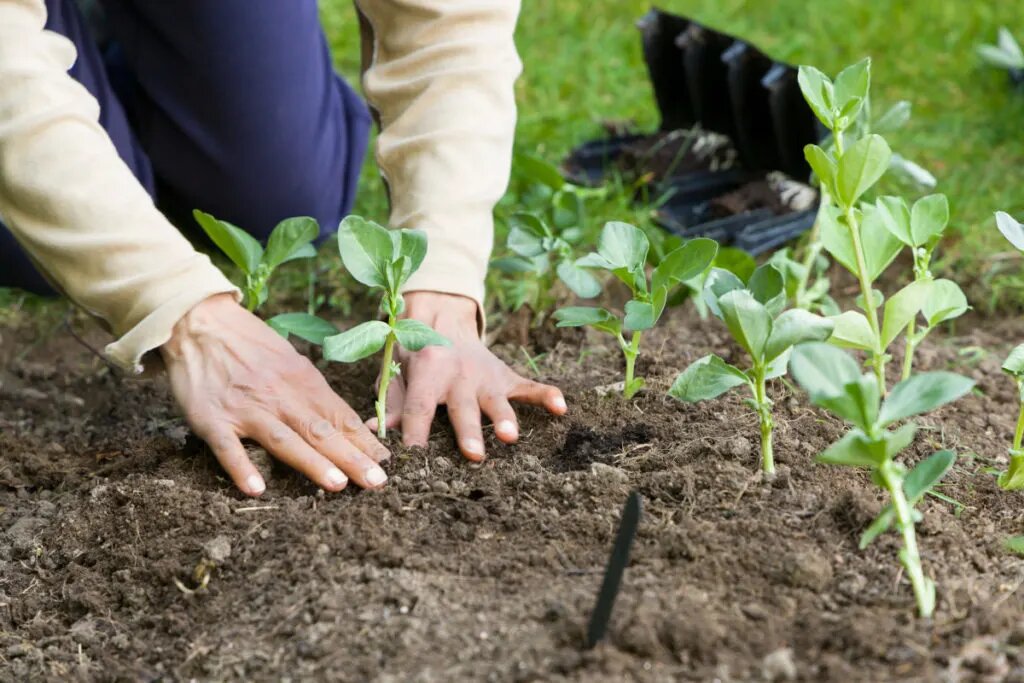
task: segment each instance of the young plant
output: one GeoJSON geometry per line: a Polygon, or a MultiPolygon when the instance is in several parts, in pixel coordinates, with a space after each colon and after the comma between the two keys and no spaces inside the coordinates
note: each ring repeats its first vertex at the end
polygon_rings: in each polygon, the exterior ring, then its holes
{"type": "Polygon", "coordinates": [[[650,242],[643,231],[630,224],[612,221],[605,224],[600,237],[598,251],[578,259],[575,266],[608,271],[627,286],[632,297],[624,306],[624,316],[620,317],[603,308],[593,307],[569,307],[558,310],[554,315],[559,327],[576,327],[589,326],[615,337],[625,358],[626,368],[623,394],[626,399],[632,398],[644,385],[644,379],[635,377],[635,365],[639,352],[642,332],[653,328],[661,317],[669,299],[670,291],[680,284],[697,277],[707,269],[714,260],[718,247],[717,243],[709,239],[694,239],[668,253],[654,269],[649,279],[645,267],[650,242]]]}
{"type": "MultiPolygon", "coordinates": [[[[217,219],[209,214],[195,209],[193,216],[210,239],[241,271],[244,277],[242,286],[245,307],[251,312],[255,312],[268,299],[270,278],[280,266],[292,261],[317,257],[313,243],[319,233],[319,225],[315,219],[308,217],[296,217],[283,220],[272,231],[268,239],[266,249],[251,235],[231,223],[217,219]]],[[[286,313],[267,320],[267,324],[286,338],[291,334],[315,344],[322,344],[325,337],[337,333],[337,327],[311,314],[303,313],[286,313]]]]}
{"type": "MultiPolygon", "coordinates": [[[[503,273],[532,275],[531,279],[523,282],[524,290],[521,300],[527,298],[528,290],[532,288],[532,306],[534,313],[541,315],[553,305],[555,298],[552,294],[556,275],[573,293],[582,298],[593,298],[601,292],[601,285],[588,271],[575,265],[574,248],[583,234],[578,228],[569,228],[559,234],[541,217],[531,213],[517,213],[510,218],[511,228],[508,236],[507,247],[515,255],[493,260],[492,266],[503,273]]],[[[517,306],[524,304],[525,300],[516,301],[517,306]]]]}
{"type": "Polygon", "coordinates": [[[1022,448],[1022,439],[1024,439],[1024,343],[1013,349],[1003,364],[1002,369],[1013,378],[1016,384],[1020,403],[1017,421],[1012,444],[1009,453],[1009,468],[999,476],[998,483],[1000,487],[1006,490],[1019,490],[1024,489],[1024,448],[1022,448]]]}
{"type": "Polygon", "coordinates": [[[912,212],[901,198],[881,197],[873,204],[860,201],[889,169],[893,155],[885,139],[873,132],[848,145],[845,135],[868,100],[871,62],[865,60],[841,72],[834,82],[813,67],[800,67],[799,80],[801,88],[812,109],[833,134],[833,148],[829,151],[815,144],[805,147],[806,158],[822,184],[822,206],[818,218],[821,243],[835,260],[857,277],[860,286],[859,311],[849,311],[835,317],[834,344],[867,352],[881,397],[887,393],[885,367],[890,358],[886,350],[910,326],[903,376],[909,376],[915,347],[935,325],[964,313],[967,304],[956,284],[949,281],[932,281],[928,267],[935,244],[948,222],[948,203],[940,194],[917,201],[912,212]],[[883,297],[873,286],[906,244],[915,249],[915,280],[888,300],[880,320],[883,297]],[[923,310],[928,324],[919,335],[913,323],[923,310]]]}
{"type": "Polygon", "coordinates": [[[1006,27],[999,28],[997,44],[993,45],[986,44],[978,46],[977,50],[982,59],[993,66],[1011,71],[1024,71],[1024,50],[1006,27]]]}
{"type": "Polygon", "coordinates": [[[386,438],[385,413],[387,393],[392,378],[400,373],[399,363],[393,359],[396,344],[410,351],[418,351],[428,346],[448,346],[451,342],[424,323],[410,319],[400,319],[405,306],[400,289],[420,266],[427,252],[427,234],[417,230],[388,230],[373,222],[357,216],[349,216],[342,221],[338,233],[338,244],[344,266],[357,281],[372,289],[381,291],[381,310],[387,317],[387,321],[377,320],[365,322],[324,340],[324,357],[331,361],[352,363],[384,350],[379,379],[378,397],[375,404],[379,438],[386,438]]]}
{"type": "Polygon", "coordinates": [[[895,295],[886,307],[885,319],[901,323],[907,315],[913,314],[906,326],[904,358],[901,377],[905,380],[911,376],[915,351],[924,338],[938,325],[962,316],[970,307],[962,290],[954,281],[934,278],[929,268],[934,250],[949,222],[949,207],[947,198],[940,194],[933,194],[918,200],[911,209],[903,198],[887,196],[878,198],[876,205],[885,226],[902,244],[910,248],[914,259],[914,282],[895,295]],[[922,314],[926,324],[919,329],[916,323],[917,311],[922,314]]]}
{"type": "Polygon", "coordinates": [[[849,423],[853,428],[817,458],[823,463],[870,469],[874,482],[888,493],[890,504],[867,530],[860,542],[865,545],[893,525],[904,541],[898,556],[913,587],[920,616],[926,618],[932,615],[935,605],[935,583],[923,572],[914,525],[921,517],[913,505],[939,481],[952,464],[951,454],[939,453],[923,461],[910,471],[894,458],[912,443],[917,427],[911,422],[890,430],[895,423],[931,411],[964,395],[974,384],[970,379],[948,372],[921,373],[899,383],[884,400],[875,379],[869,375],[861,375],[859,366],[847,353],[829,344],[812,342],[795,347],[790,363],[790,371],[800,386],[809,394],[811,401],[849,423]]]}
{"type": "Polygon", "coordinates": [[[716,355],[708,355],[697,360],[679,375],[668,393],[679,400],[695,402],[716,398],[734,387],[747,385],[753,397],[747,400],[758,416],[760,425],[762,470],[765,475],[774,474],[772,400],[767,396],[766,381],[785,376],[792,348],[799,343],[828,340],[833,328],[831,321],[802,309],[784,310],[787,298],[783,278],[773,265],[767,264],[757,269],[746,284],[727,270],[713,269],[705,285],[704,296],[712,312],[724,321],[734,339],[751,357],[750,367],[745,370],[732,366],[716,355]]]}

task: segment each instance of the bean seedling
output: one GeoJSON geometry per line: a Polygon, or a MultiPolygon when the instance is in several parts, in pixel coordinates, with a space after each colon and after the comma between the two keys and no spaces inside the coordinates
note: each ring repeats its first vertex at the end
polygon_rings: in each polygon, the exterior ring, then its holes
{"type": "Polygon", "coordinates": [[[750,369],[743,370],[727,363],[716,355],[704,356],[692,364],[678,376],[669,391],[670,395],[682,401],[695,402],[716,398],[734,387],[746,385],[754,396],[747,401],[758,416],[760,425],[762,471],[766,476],[774,473],[772,400],[767,396],[766,381],[786,375],[791,350],[799,343],[828,340],[833,328],[831,321],[802,309],[784,310],[787,298],[782,275],[769,263],[757,269],[746,284],[729,271],[713,269],[706,282],[704,296],[711,311],[724,321],[734,339],[751,357],[750,369]]]}
{"type": "Polygon", "coordinates": [[[387,393],[392,378],[400,373],[400,364],[393,358],[396,343],[409,351],[418,351],[428,346],[448,346],[451,342],[424,323],[410,319],[400,319],[405,307],[401,288],[422,263],[427,251],[427,238],[424,232],[417,230],[388,230],[373,222],[357,216],[349,216],[343,220],[338,232],[338,244],[344,266],[356,280],[370,289],[382,291],[380,307],[388,321],[378,320],[368,321],[324,340],[324,357],[331,361],[352,363],[384,350],[379,378],[378,396],[375,404],[379,438],[386,438],[385,412],[387,393]]]}
{"type": "Polygon", "coordinates": [[[1024,439],[1024,343],[1013,349],[1003,364],[1002,369],[1014,379],[1017,387],[1020,406],[1012,443],[1009,453],[1009,468],[999,476],[998,483],[1000,487],[1006,490],[1017,490],[1024,489],[1024,449],[1022,449],[1022,439],[1024,439]]]}
{"type": "Polygon", "coordinates": [[[559,327],[576,327],[589,326],[615,337],[625,358],[626,366],[623,394],[626,399],[632,398],[644,385],[644,379],[634,377],[636,360],[639,354],[642,332],[653,328],[662,316],[673,288],[703,273],[714,260],[718,247],[717,243],[709,239],[694,239],[668,253],[654,269],[649,280],[645,268],[650,243],[644,232],[630,224],[612,221],[605,224],[602,230],[597,251],[577,260],[575,266],[608,271],[628,287],[632,298],[624,306],[624,314],[621,318],[602,307],[568,307],[557,310],[554,315],[559,327]]]}
{"type": "MultiPolygon", "coordinates": [[[[317,257],[313,243],[320,231],[317,221],[309,216],[284,219],[271,231],[265,250],[258,241],[241,228],[196,209],[193,216],[207,235],[228,259],[238,267],[244,276],[242,288],[246,309],[253,313],[268,299],[270,278],[280,266],[292,261],[317,257]]],[[[309,313],[285,313],[266,320],[267,324],[285,338],[291,334],[315,344],[322,344],[325,337],[337,333],[337,327],[309,313]]]]}
{"type": "Polygon", "coordinates": [[[996,45],[987,44],[978,46],[977,50],[981,58],[988,63],[996,67],[1008,70],[1024,70],[1024,50],[1006,27],[1000,27],[996,45]]]}
{"type": "Polygon", "coordinates": [[[923,573],[914,526],[921,516],[913,507],[941,478],[952,464],[951,454],[939,453],[923,461],[911,471],[895,460],[895,456],[911,444],[917,431],[914,423],[906,423],[894,430],[888,428],[905,419],[931,411],[964,395],[974,384],[970,379],[948,372],[919,373],[895,385],[884,401],[878,383],[869,374],[861,375],[857,362],[845,352],[829,344],[813,341],[794,348],[789,369],[798,383],[808,393],[812,403],[827,410],[850,424],[852,428],[840,439],[819,456],[819,462],[870,469],[875,483],[888,492],[890,504],[871,525],[861,541],[864,546],[891,526],[895,526],[904,541],[898,556],[912,584],[920,617],[931,617],[935,606],[935,584],[923,573]]]}

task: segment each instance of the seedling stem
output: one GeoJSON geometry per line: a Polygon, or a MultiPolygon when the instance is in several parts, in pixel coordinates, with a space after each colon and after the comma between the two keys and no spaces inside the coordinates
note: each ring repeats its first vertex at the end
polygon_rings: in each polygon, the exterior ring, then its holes
{"type": "Polygon", "coordinates": [[[623,390],[624,399],[631,399],[642,387],[645,382],[641,379],[634,379],[635,369],[635,363],[639,353],[639,348],[641,337],[641,333],[637,331],[632,334],[631,342],[627,343],[624,337],[620,335],[619,339],[621,348],[625,357],[626,365],[625,378],[623,390]]]}
{"type": "Polygon", "coordinates": [[[767,397],[766,384],[766,368],[758,366],[753,370],[756,377],[755,386],[755,393],[756,411],[759,417],[761,437],[762,469],[764,475],[773,475],[775,471],[773,448],[773,430],[774,424],[772,414],[772,401],[767,397]]]}
{"type": "Polygon", "coordinates": [[[892,461],[886,461],[878,470],[881,479],[890,495],[896,518],[896,526],[903,538],[903,547],[900,551],[899,556],[914,590],[920,616],[924,618],[931,618],[935,605],[935,592],[934,583],[924,575],[916,540],[915,526],[911,509],[904,492],[904,478],[898,465],[892,461]]]}

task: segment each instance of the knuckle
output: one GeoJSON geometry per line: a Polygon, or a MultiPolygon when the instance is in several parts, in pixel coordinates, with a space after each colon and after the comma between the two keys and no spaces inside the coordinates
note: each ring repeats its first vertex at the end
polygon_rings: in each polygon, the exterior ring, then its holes
{"type": "Polygon", "coordinates": [[[435,402],[420,398],[412,398],[406,400],[403,407],[403,415],[411,417],[425,417],[431,415],[437,407],[435,402]]]}
{"type": "Polygon", "coordinates": [[[334,424],[339,425],[342,432],[347,435],[355,434],[363,431],[365,427],[359,416],[354,413],[346,411],[335,418],[334,424]]]}
{"type": "Polygon", "coordinates": [[[421,350],[418,354],[420,360],[429,363],[436,363],[447,357],[447,352],[444,347],[436,346],[428,346],[421,350]]]}
{"type": "Polygon", "coordinates": [[[288,441],[289,429],[284,425],[279,424],[272,427],[268,434],[268,438],[271,444],[278,445],[288,441]]]}
{"type": "Polygon", "coordinates": [[[308,436],[312,439],[318,441],[324,441],[330,439],[338,433],[334,425],[331,421],[324,419],[320,419],[311,421],[306,429],[308,436]]]}

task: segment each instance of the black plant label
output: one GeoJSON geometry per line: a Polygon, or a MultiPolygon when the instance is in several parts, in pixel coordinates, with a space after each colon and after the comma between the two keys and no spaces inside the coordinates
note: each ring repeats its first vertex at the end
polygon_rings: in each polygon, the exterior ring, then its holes
{"type": "Polygon", "coordinates": [[[634,490],[629,496],[624,506],[618,530],[593,612],[588,626],[586,646],[591,649],[604,638],[625,569],[628,565],[632,544],[638,529],[641,513],[641,495],[634,490]]]}

